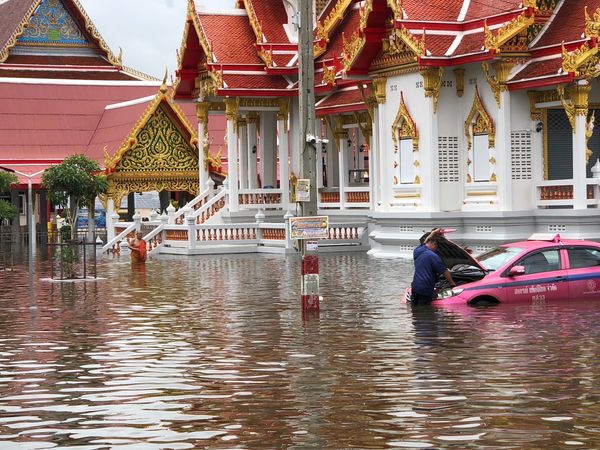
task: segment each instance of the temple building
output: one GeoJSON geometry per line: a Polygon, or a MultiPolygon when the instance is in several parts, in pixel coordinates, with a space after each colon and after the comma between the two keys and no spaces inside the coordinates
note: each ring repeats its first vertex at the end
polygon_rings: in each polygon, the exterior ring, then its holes
{"type": "MultiPolygon", "coordinates": [[[[43,170],[74,154],[84,154],[108,170],[112,199],[133,198],[133,193],[154,189],[166,193],[187,193],[190,199],[199,193],[198,163],[200,148],[195,132],[197,121],[195,107],[191,104],[176,105],[166,83],[123,65],[121,51],[117,56],[112,52],[77,0],[2,0],[0,4],[0,166],[18,174],[20,184],[11,190],[11,200],[21,211],[21,219],[12,222],[15,234],[32,216],[31,209],[39,231],[45,232],[53,210],[40,186],[43,170]],[[151,135],[150,126],[161,130],[161,138],[152,137],[153,157],[163,158],[162,173],[150,164],[143,173],[121,169],[116,160],[127,154],[120,143],[138,140],[131,147],[139,158],[147,158],[137,136],[129,134],[135,129],[147,137],[151,135]],[[28,205],[26,193],[29,186],[35,191],[33,205],[28,205]],[[181,141],[186,140],[185,150],[181,152],[181,141]],[[154,116],[150,117],[146,112],[150,107],[154,116]]],[[[219,164],[205,145],[202,157],[217,181],[223,178],[219,164]]],[[[213,140],[223,146],[224,119],[213,121],[213,140]]],[[[135,209],[130,200],[129,210],[135,209]]],[[[132,162],[128,151],[130,167],[132,162]]]]}
{"type": "MultiPolygon", "coordinates": [[[[478,253],[497,243],[526,237],[534,232],[559,233],[568,237],[597,239],[600,227],[599,202],[600,139],[595,131],[595,114],[600,104],[598,42],[600,34],[600,0],[462,0],[439,2],[412,0],[335,0],[315,3],[315,85],[319,133],[329,141],[318,149],[319,210],[334,222],[365,221],[371,255],[409,255],[422,232],[433,227],[457,228],[455,238],[471,244],[478,253]]],[[[200,10],[189,0],[185,34],[180,52],[176,97],[197,102],[200,136],[215,113],[225,111],[227,119],[228,206],[222,212],[231,221],[240,220],[245,201],[267,191],[276,193],[272,215],[296,212],[289,194],[299,170],[298,89],[297,2],[280,0],[238,0],[229,10],[200,10]]]]}

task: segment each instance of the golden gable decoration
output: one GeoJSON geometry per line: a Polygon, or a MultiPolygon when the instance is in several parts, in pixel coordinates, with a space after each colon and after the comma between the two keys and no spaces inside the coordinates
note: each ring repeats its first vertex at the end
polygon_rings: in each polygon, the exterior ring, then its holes
{"type": "Polygon", "coordinates": [[[473,137],[474,135],[487,134],[490,148],[495,148],[495,129],[493,120],[485,108],[482,102],[478,88],[476,87],[475,97],[469,114],[465,123],[465,134],[467,138],[468,145],[468,149],[471,149],[473,137]]]}
{"type": "Polygon", "coordinates": [[[393,142],[394,142],[394,152],[397,153],[399,149],[399,139],[413,139],[413,150],[418,152],[419,146],[419,135],[416,124],[409,112],[404,100],[403,91],[400,94],[400,100],[399,109],[391,129],[393,142]]]}

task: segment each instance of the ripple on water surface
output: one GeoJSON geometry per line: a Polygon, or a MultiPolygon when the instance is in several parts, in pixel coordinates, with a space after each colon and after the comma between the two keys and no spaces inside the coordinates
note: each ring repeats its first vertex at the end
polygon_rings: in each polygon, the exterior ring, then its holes
{"type": "Polygon", "coordinates": [[[25,266],[0,275],[0,449],[65,449],[322,448],[600,448],[599,346],[600,302],[559,305],[523,305],[453,311],[425,308],[411,310],[399,302],[401,292],[410,281],[411,263],[400,260],[376,260],[362,254],[321,254],[322,309],[319,315],[303,318],[299,309],[299,263],[296,257],[241,255],[150,259],[143,270],[132,268],[126,258],[101,261],[99,271],[106,280],[97,283],[61,285],[38,281],[48,275],[47,262],[37,261],[35,276],[29,280],[25,266]]]}

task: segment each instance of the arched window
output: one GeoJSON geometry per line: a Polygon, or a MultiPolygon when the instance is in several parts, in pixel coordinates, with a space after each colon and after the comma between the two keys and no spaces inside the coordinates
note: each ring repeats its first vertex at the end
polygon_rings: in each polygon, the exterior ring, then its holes
{"type": "Polygon", "coordinates": [[[468,167],[467,182],[483,182],[496,181],[495,168],[496,161],[493,155],[493,151],[495,147],[495,131],[493,121],[491,117],[487,112],[483,105],[478,89],[476,88],[475,98],[472,107],[465,124],[465,132],[468,143],[468,167]]]}
{"type": "Polygon", "coordinates": [[[415,158],[419,148],[419,136],[416,124],[410,115],[404,100],[403,94],[401,91],[400,106],[392,127],[392,137],[394,144],[394,159],[395,173],[394,184],[420,184],[420,178],[417,172],[418,160],[415,158]]]}

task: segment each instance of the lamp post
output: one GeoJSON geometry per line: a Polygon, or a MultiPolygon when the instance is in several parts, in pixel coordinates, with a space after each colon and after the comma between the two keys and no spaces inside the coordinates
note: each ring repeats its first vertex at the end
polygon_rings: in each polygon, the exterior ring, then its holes
{"type": "Polygon", "coordinates": [[[42,174],[44,170],[39,171],[32,174],[28,174],[15,170],[13,171],[16,173],[28,179],[28,225],[29,247],[29,253],[30,263],[31,263],[34,251],[35,245],[34,246],[35,241],[34,212],[33,203],[32,180],[35,176],[42,174]]]}

